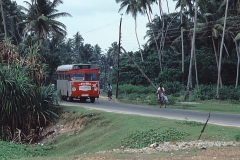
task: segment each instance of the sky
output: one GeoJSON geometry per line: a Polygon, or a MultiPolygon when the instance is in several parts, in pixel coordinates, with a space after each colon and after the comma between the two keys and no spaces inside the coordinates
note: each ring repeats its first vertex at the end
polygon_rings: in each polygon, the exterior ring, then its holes
{"type": "MultiPolygon", "coordinates": [[[[121,31],[122,35],[121,42],[121,46],[127,51],[132,51],[134,52],[139,50],[139,48],[136,37],[135,32],[135,23],[133,18],[131,14],[125,14],[126,7],[118,13],[120,7],[120,3],[116,4],[115,0],[63,0],[63,4],[60,4],[56,9],[60,12],[66,12],[72,15],[72,17],[63,17],[56,20],[58,20],[66,25],[68,34],[66,38],[72,38],[78,32],[81,34],[84,40],[84,44],[88,43],[93,46],[98,44],[102,50],[103,54],[107,51],[113,42],[119,42],[119,32],[120,20],[122,16],[122,22],[121,31]]],[[[141,47],[146,43],[147,39],[144,39],[147,30],[146,25],[148,22],[147,16],[142,15],[138,14],[137,17],[137,32],[141,47]]],[[[158,16],[159,14],[158,4],[152,5],[153,12],[152,17],[157,14],[158,16]]],[[[171,12],[173,12],[175,8],[175,2],[172,0],[168,0],[169,7],[171,12]]],[[[31,0],[15,0],[18,5],[26,6],[24,2],[25,1],[31,2],[31,0]]],[[[162,0],[163,11],[167,14],[167,4],[166,0],[162,0]]]]}

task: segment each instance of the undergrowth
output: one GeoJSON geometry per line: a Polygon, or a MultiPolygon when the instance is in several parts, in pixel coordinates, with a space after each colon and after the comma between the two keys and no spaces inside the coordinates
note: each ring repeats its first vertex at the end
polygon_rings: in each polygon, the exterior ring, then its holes
{"type": "Polygon", "coordinates": [[[182,121],[177,121],[176,123],[178,124],[192,126],[202,126],[203,124],[204,123],[193,121],[189,121],[186,120],[182,121]]]}
{"type": "Polygon", "coordinates": [[[128,148],[141,148],[149,146],[154,143],[157,142],[157,143],[166,142],[177,141],[181,141],[185,138],[184,137],[188,135],[188,133],[180,131],[177,131],[177,130],[173,128],[169,128],[169,129],[159,132],[153,129],[143,132],[144,131],[139,131],[131,134],[126,138],[124,143],[123,146],[125,146],[128,148]]]}
{"type": "Polygon", "coordinates": [[[7,142],[3,141],[0,141],[0,160],[18,159],[20,158],[27,157],[45,156],[46,155],[46,151],[49,150],[53,149],[53,146],[45,146],[33,147],[29,145],[24,145],[12,143],[7,142]]]}

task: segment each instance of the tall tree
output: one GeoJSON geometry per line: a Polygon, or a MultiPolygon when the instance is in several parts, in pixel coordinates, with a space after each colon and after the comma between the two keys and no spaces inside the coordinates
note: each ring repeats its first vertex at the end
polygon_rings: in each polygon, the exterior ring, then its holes
{"type": "Polygon", "coordinates": [[[97,44],[93,46],[93,61],[91,62],[98,63],[99,63],[100,59],[101,59],[101,55],[102,51],[99,45],[98,46],[97,44]]]}
{"type": "Polygon", "coordinates": [[[192,38],[191,50],[191,54],[189,68],[188,80],[187,85],[185,99],[186,100],[188,99],[190,92],[192,80],[192,65],[194,56],[195,44],[196,29],[197,21],[198,4],[198,0],[196,0],[195,3],[195,11],[194,22],[194,26],[192,38]]]}
{"type": "Polygon", "coordinates": [[[81,52],[83,52],[82,49],[84,40],[82,36],[81,36],[79,32],[78,32],[73,36],[74,38],[73,37],[74,50],[75,56],[78,60],[78,62],[81,61],[83,53],[81,52]]]}
{"type": "Polygon", "coordinates": [[[188,7],[191,12],[192,8],[192,5],[191,0],[178,0],[176,4],[175,10],[176,9],[180,7],[180,11],[181,27],[181,37],[182,53],[182,84],[184,84],[184,73],[185,71],[184,68],[185,70],[184,65],[185,56],[184,49],[184,40],[183,29],[184,31],[183,26],[183,12],[185,7],[188,7]]]}
{"type": "MultiPolygon", "coordinates": [[[[148,18],[149,23],[148,26],[151,26],[152,25],[152,21],[150,15],[152,12],[151,4],[155,2],[157,3],[157,1],[155,0],[142,0],[141,6],[143,9],[148,18]]],[[[157,38],[153,29],[151,28],[153,27],[149,27],[154,41],[158,52],[159,58],[159,66],[161,69],[161,53],[157,42],[157,38]]]]}
{"type": "Polygon", "coordinates": [[[137,15],[138,13],[143,14],[144,14],[144,12],[141,7],[141,2],[138,0],[116,0],[116,3],[120,3],[121,1],[121,3],[120,7],[119,12],[124,8],[126,7],[126,14],[132,13],[131,14],[134,19],[135,23],[135,32],[137,40],[139,47],[140,52],[142,60],[143,62],[143,56],[137,33],[137,15]]]}
{"type": "Polygon", "coordinates": [[[56,9],[58,5],[63,3],[63,1],[61,0],[53,0],[52,2],[49,0],[33,0],[31,3],[26,1],[25,2],[28,6],[28,8],[23,7],[23,10],[27,12],[22,23],[20,24],[25,24],[26,26],[25,30],[25,34],[33,34],[37,35],[39,44],[40,40],[44,40],[45,39],[51,34],[52,34],[58,37],[63,37],[67,34],[66,31],[66,26],[62,23],[54,19],[59,18],[59,17],[72,16],[68,13],[64,12],[60,12],[56,9]]]}
{"type": "Polygon", "coordinates": [[[222,53],[224,43],[224,39],[226,24],[227,18],[228,8],[229,0],[226,0],[226,6],[225,13],[224,24],[222,36],[221,46],[219,47],[221,47],[220,50],[219,60],[218,73],[217,87],[216,92],[216,99],[219,99],[219,89],[220,85],[221,73],[221,69],[222,53]]]}

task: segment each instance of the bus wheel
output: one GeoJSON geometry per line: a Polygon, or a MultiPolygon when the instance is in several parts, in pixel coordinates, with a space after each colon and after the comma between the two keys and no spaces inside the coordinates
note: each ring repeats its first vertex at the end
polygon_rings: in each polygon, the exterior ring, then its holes
{"type": "Polygon", "coordinates": [[[94,103],[95,101],[95,97],[91,97],[90,99],[91,103],[94,103]]]}
{"type": "Polygon", "coordinates": [[[73,97],[69,97],[69,101],[72,102],[73,101],[73,97]]]}

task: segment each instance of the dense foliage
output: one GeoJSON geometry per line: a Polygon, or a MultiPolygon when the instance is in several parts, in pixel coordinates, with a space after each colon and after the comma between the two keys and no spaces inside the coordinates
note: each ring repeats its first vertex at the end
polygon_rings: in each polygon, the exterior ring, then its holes
{"type": "Polygon", "coordinates": [[[1,43],[0,46],[3,52],[1,52],[0,57],[0,89],[0,111],[1,115],[0,122],[0,129],[1,127],[0,137],[1,139],[11,141],[23,143],[33,143],[37,141],[42,138],[42,127],[43,127],[52,122],[57,118],[58,100],[58,94],[53,90],[51,86],[44,86],[41,84],[43,80],[43,67],[42,62],[38,60],[38,56],[37,51],[34,47],[30,49],[30,51],[25,57],[21,57],[18,53],[15,46],[7,43],[1,43]]]}
{"type": "MultiPolygon", "coordinates": [[[[175,97],[182,97],[190,86],[191,95],[188,100],[207,100],[215,98],[239,102],[239,74],[240,56],[239,1],[230,1],[227,6],[226,1],[212,0],[202,0],[198,8],[194,8],[195,1],[191,0],[185,2],[177,0],[176,7],[181,10],[171,13],[162,13],[153,17],[146,26],[147,30],[146,35],[147,43],[134,52],[124,52],[124,45],[119,53],[119,47],[117,42],[113,42],[107,50],[103,52],[98,44],[93,46],[84,42],[84,37],[77,32],[72,38],[66,38],[66,26],[55,19],[59,17],[72,16],[68,13],[58,11],[56,7],[64,2],[60,0],[34,0],[30,2],[26,1],[27,7],[18,6],[15,1],[7,0],[1,2],[1,8],[0,41],[0,75],[1,83],[0,100],[1,124],[1,138],[11,140],[15,138],[17,128],[26,135],[30,135],[30,129],[36,129],[54,120],[56,116],[57,96],[48,84],[55,83],[54,75],[57,67],[62,64],[85,63],[96,63],[100,69],[100,88],[105,88],[107,83],[115,84],[119,83],[119,96],[126,95],[132,100],[145,100],[151,105],[156,97],[155,92],[156,88],[150,84],[150,80],[157,88],[162,82],[171,103],[175,103],[175,97]],[[193,39],[193,33],[196,33],[195,45],[191,46],[193,39]],[[220,98],[216,94],[220,83],[220,98]],[[194,21],[194,10],[198,19],[194,21]],[[225,15],[225,8],[229,10],[227,15],[225,15]]],[[[153,0],[142,1],[115,0],[120,4],[120,10],[126,9],[126,13],[132,15],[135,22],[138,14],[151,14],[151,5],[158,5],[159,1],[153,0]]]]}
{"type": "MultiPolygon", "coordinates": [[[[56,21],[54,24],[46,19],[47,17],[55,18],[55,13],[59,10],[54,10],[62,1],[58,0],[52,3],[48,0],[40,1],[27,2],[27,8],[22,8],[15,3],[8,0],[3,2],[4,13],[11,16],[5,17],[13,20],[6,19],[9,36],[14,44],[18,44],[20,54],[25,55],[29,49],[29,47],[35,43],[40,44],[39,51],[46,66],[46,84],[54,83],[54,74],[57,67],[62,64],[81,63],[94,63],[98,64],[101,72],[100,79],[101,87],[105,87],[108,82],[115,84],[118,80],[120,84],[126,84],[150,86],[148,81],[142,75],[131,60],[122,51],[118,61],[118,43],[114,41],[106,52],[101,49],[97,44],[93,46],[84,43],[84,37],[77,32],[72,38],[67,39],[63,36],[64,34],[65,25],[56,21]],[[52,28],[60,31],[49,30],[45,27],[41,28],[40,26],[56,26],[52,28]],[[119,69],[117,65],[119,60],[120,64],[119,69]],[[23,39],[25,33],[29,34],[23,39]],[[32,12],[36,6],[36,12],[32,12]],[[60,37],[55,33],[61,33],[60,37]],[[117,72],[120,74],[118,79],[117,72]]],[[[183,9],[177,12],[159,15],[155,15],[152,20],[146,25],[148,30],[145,37],[149,42],[142,47],[141,51],[131,52],[128,53],[150,79],[155,84],[170,82],[179,82],[185,86],[187,83],[189,72],[191,44],[191,38],[193,27],[193,20],[192,22],[194,8],[193,1],[188,1],[188,3],[183,3],[177,0],[176,8],[183,9]],[[183,40],[184,48],[181,47],[181,27],[183,27],[183,40]],[[184,52],[184,59],[182,59],[182,49],[184,52]]],[[[198,21],[196,30],[195,57],[191,78],[193,89],[199,84],[209,85],[216,84],[218,77],[218,69],[221,35],[223,27],[225,10],[226,3],[215,0],[209,1],[204,0],[199,4],[198,11],[198,21]]],[[[238,7],[238,3],[230,1],[229,4],[229,9],[222,57],[221,84],[228,86],[237,86],[239,80],[237,76],[238,52],[239,34],[238,23],[239,25],[238,7]]],[[[142,14],[151,13],[151,7],[156,1],[136,1],[136,5],[132,4],[136,10],[132,10],[128,1],[118,0],[117,3],[121,3],[121,10],[128,6],[130,7],[126,11],[134,17],[140,13],[142,14]]],[[[1,33],[0,38],[4,39],[4,29],[3,24],[0,25],[1,33]]],[[[71,16],[70,14],[63,12],[59,12],[58,16],[71,16]]]]}

